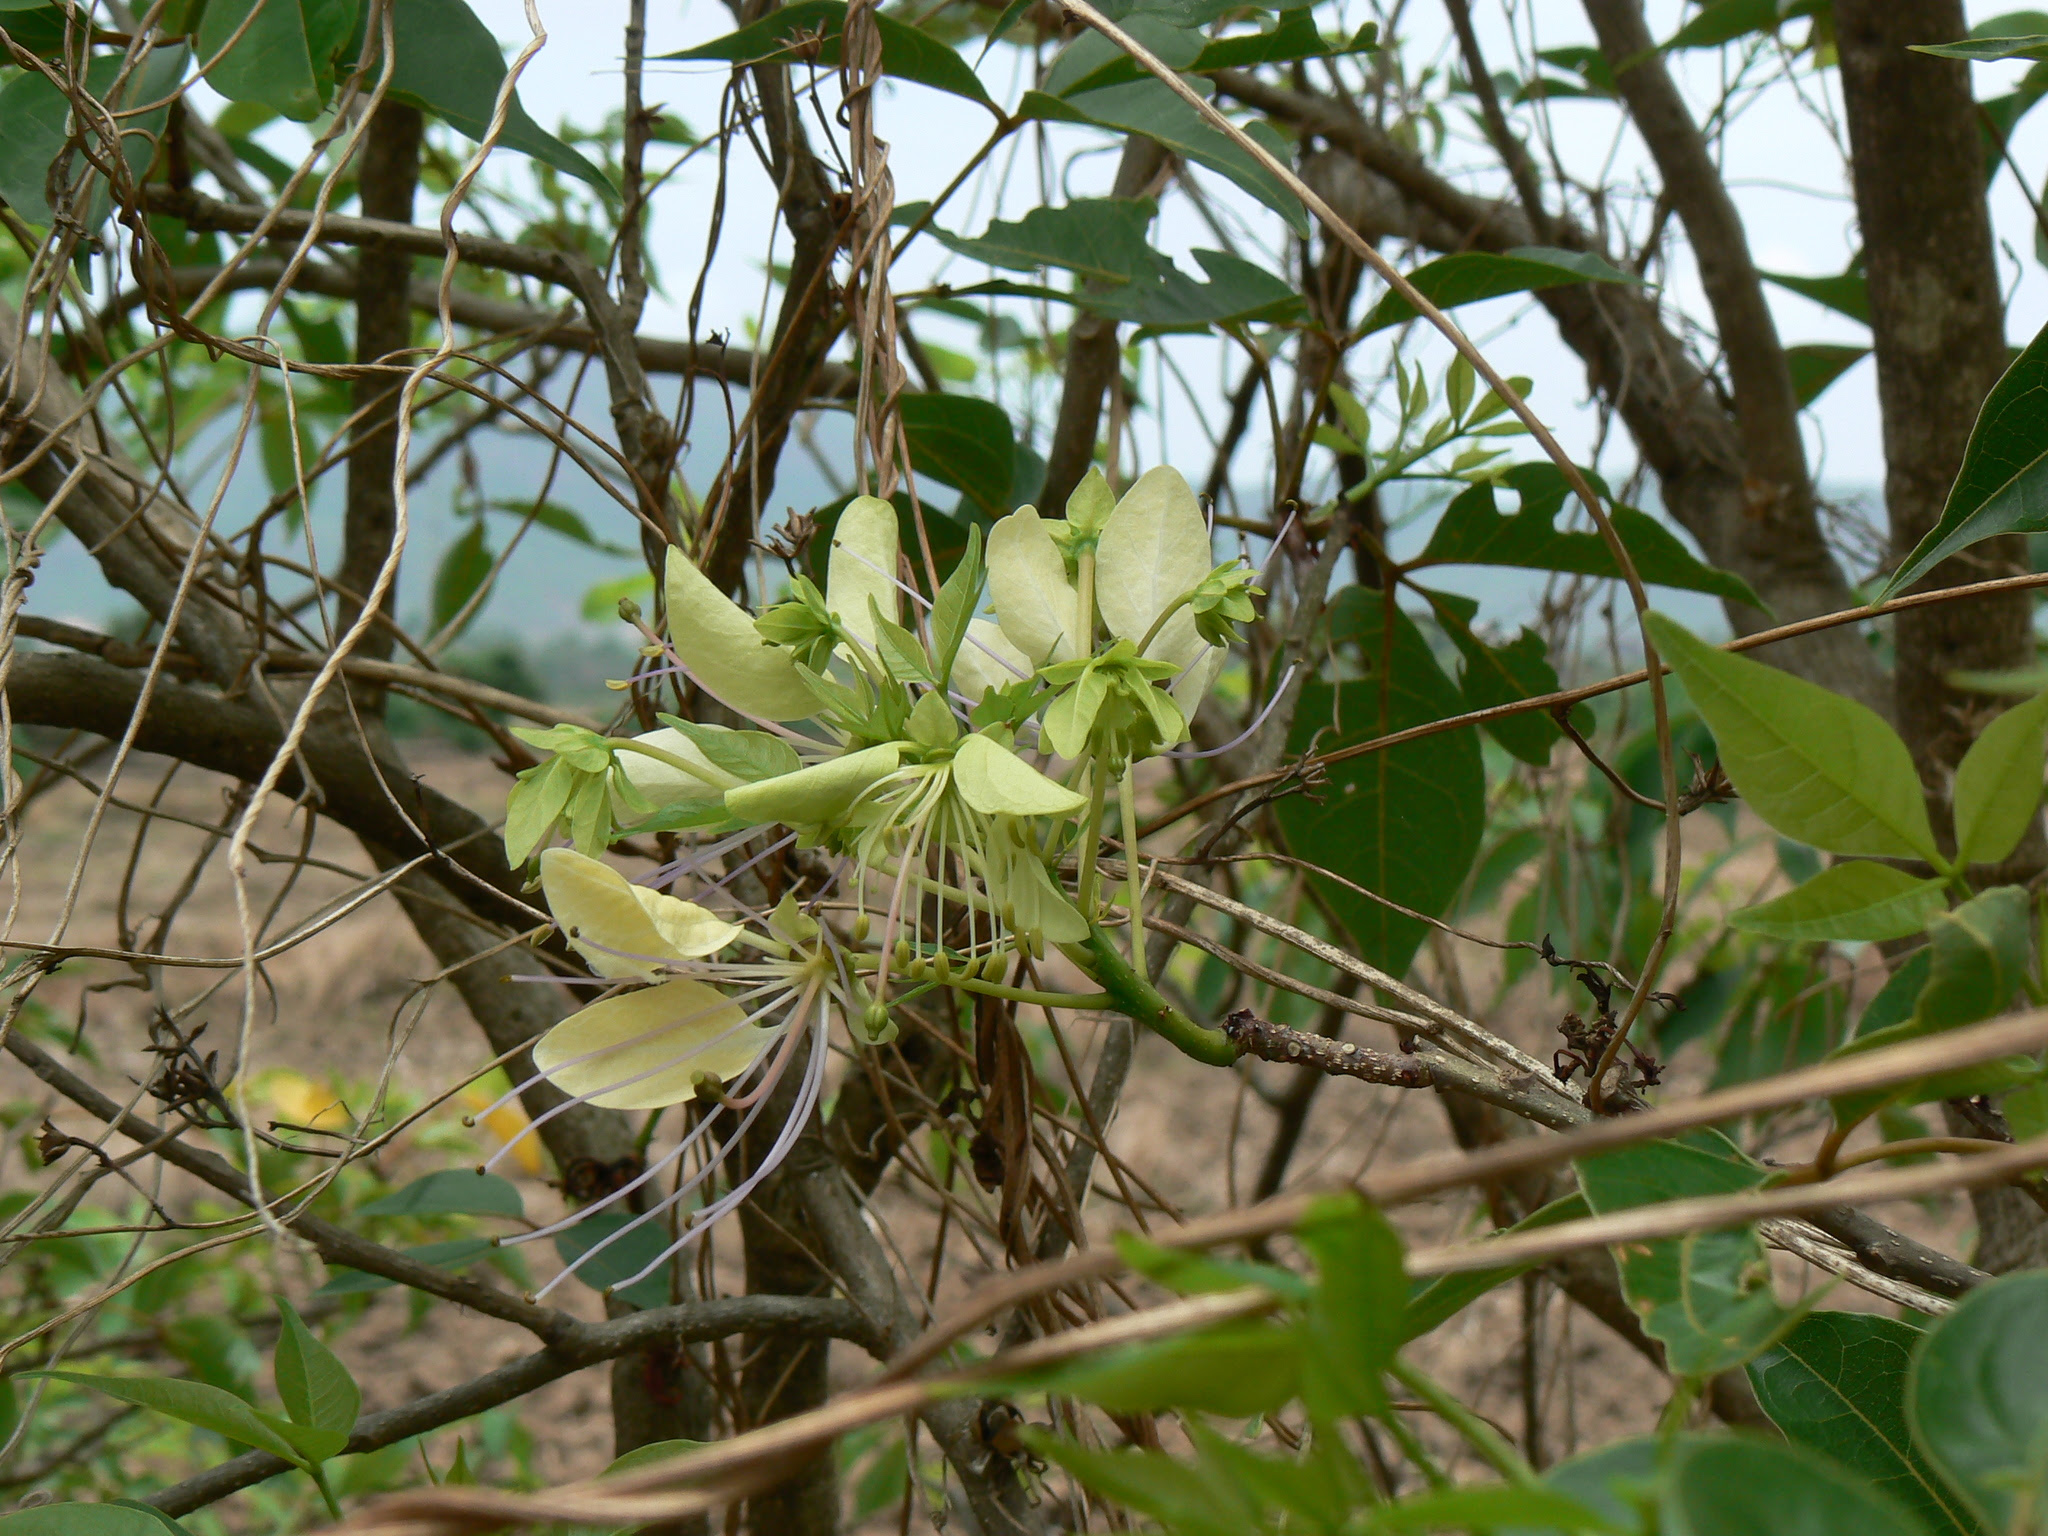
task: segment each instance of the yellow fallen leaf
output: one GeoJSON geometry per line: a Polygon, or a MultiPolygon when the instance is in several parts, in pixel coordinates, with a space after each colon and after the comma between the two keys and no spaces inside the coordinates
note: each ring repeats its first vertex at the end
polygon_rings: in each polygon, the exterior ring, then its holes
{"type": "MultiPolygon", "coordinates": [[[[540,1177],[544,1170],[544,1156],[538,1137],[533,1135],[520,1136],[530,1125],[529,1117],[516,1101],[501,1106],[487,1114],[481,1115],[478,1123],[502,1146],[518,1140],[511,1157],[519,1172],[528,1177],[540,1177]]],[[[462,1103],[472,1113],[483,1110],[498,1096],[480,1085],[471,1085],[460,1094],[462,1103]]]]}
{"type": "Polygon", "coordinates": [[[307,1128],[331,1130],[347,1130],[351,1117],[334,1089],[290,1069],[276,1069],[262,1075],[253,1086],[272,1107],[280,1121],[307,1128]]]}

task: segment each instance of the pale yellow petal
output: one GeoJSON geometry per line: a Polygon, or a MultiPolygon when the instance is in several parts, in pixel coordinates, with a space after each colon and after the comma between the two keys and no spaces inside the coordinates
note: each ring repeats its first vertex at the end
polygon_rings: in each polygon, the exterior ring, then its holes
{"type": "Polygon", "coordinates": [[[751,618],[719,590],[677,548],[669,548],[665,588],[670,637],[677,654],[696,680],[728,706],[755,718],[780,721],[807,718],[818,710],[818,701],[798,675],[792,655],[763,641],[751,618]]]}
{"type": "Polygon", "coordinates": [[[826,599],[828,610],[871,651],[877,642],[870,610],[870,597],[885,619],[897,623],[900,614],[899,591],[894,581],[899,559],[900,536],[896,511],[889,502],[867,495],[849,501],[834,528],[828,562],[826,599]]]}
{"type": "Polygon", "coordinates": [[[757,825],[779,822],[798,827],[823,825],[843,815],[866,788],[897,769],[900,759],[899,749],[892,743],[861,750],[789,773],[729,790],[725,798],[728,811],[740,821],[757,825]]]}
{"type": "Polygon", "coordinates": [[[1062,555],[1034,508],[1024,507],[1001,519],[989,533],[987,548],[988,591],[1002,631],[1035,667],[1053,661],[1072,660],[1077,654],[1077,596],[1067,576],[1062,555]]]}
{"type": "Polygon", "coordinates": [[[696,1079],[705,1074],[729,1083],[750,1068],[781,1032],[746,1023],[743,1009],[715,989],[697,981],[675,980],[598,1001],[554,1026],[533,1048],[534,1065],[564,1092],[603,1108],[641,1111],[684,1102],[694,1096],[696,1079]]]}
{"type": "Polygon", "coordinates": [[[951,682],[952,690],[977,704],[988,690],[1007,687],[1032,673],[1034,666],[1021,650],[1011,642],[998,625],[986,620],[973,620],[955,660],[951,682]]]}
{"type": "Polygon", "coordinates": [[[564,847],[545,851],[540,858],[541,884],[550,910],[570,946],[600,975],[609,978],[653,978],[666,964],[711,953],[733,940],[741,930],[697,905],[632,884],[608,865],[564,847]]]}
{"type": "MultiPolygon", "coordinates": [[[[714,797],[743,780],[714,766],[695,743],[681,732],[666,727],[637,736],[633,739],[693,765],[699,771],[694,775],[641,753],[619,750],[614,759],[636,790],[656,808],[681,801],[714,797]]],[[[632,814],[615,791],[614,798],[614,817],[629,819],[632,814]]]]}
{"type": "MultiPolygon", "coordinates": [[[[1118,637],[1141,640],[1167,605],[1200,584],[1213,567],[1209,536],[1195,493],[1177,470],[1162,465],[1142,475],[1117,504],[1099,540],[1097,560],[1097,604],[1105,623],[1118,637]]],[[[1176,660],[1167,648],[1185,616],[1185,632],[1194,634],[1194,621],[1182,611],[1147,653],[1157,659],[1176,660]]],[[[1197,653],[1191,649],[1177,659],[1183,664],[1197,653]]]]}
{"type": "Polygon", "coordinates": [[[1228,657],[1228,651],[1222,647],[1206,647],[1206,651],[1169,690],[1187,720],[1191,722],[1212,688],[1228,657]]]}
{"type": "Polygon", "coordinates": [[[1023,816],[1046,815],[1068,815],[1087,804],[1086,797],[1059,784],[983,734],[967,736],[957,744],[953,761],[953,782],[968,805],[982,814],[1023,816]]]}
{"type": "Polygon", "coordinates": [[[672,952],[681,958],[701,958],[715,953],[734,941],[741,933],[741,925],[727,921],[700,905],[636,884],[628,886],[672,952]]]}

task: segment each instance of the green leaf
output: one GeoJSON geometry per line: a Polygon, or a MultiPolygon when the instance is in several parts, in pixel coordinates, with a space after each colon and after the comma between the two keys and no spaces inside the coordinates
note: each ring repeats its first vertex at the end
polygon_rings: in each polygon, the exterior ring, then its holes
{"type": "Polygon", "coordinates": [[[1757,33],[1775,35],[1781,20],[1778,0],[1710,0],[1661,46],[1666,51],[1719,47],[1742,37],[1757,33]]]}
{"type": "Polygon", "coordinates": [[[2038,812],[2043,788],[2044,752],[2048,752],[2048,690],[2006,711],[1984,729],[1957,767],[1953,792],[1959,866],[1995,863],[2009,856],[2038,812]]]}
{"type": "Polygon", "coordinates": [[[979,527],[968,529],[968,543],[961,559],[942,585],[933,605],[930,620],[934,664],[941,680],[950,685],[954,665],[981,600],[987,575],[979,527]]]}
{"type": "Polygon", "coordinates": [[[1734,913],[1729,921],[1734,928],[1792,941],[1886,941],[1919,933],[1943,906],[1944,879],[1918,878],[1894,867],[1862,859],[1833,865],[1809,881],[1772,900],[1734,913]]]}
{"type": "MultiPolygon", "coordinates": [[[[1503,253],[1461,252],[1433,260],[1405,275],[1417,291],[1442,310],[1492,298],[1590,282],[1640,285],[1640,279],[1623,272],[1593,254],[1532,246],[1503,253]]],[[[1412,319],[1418,313],[1406,298],[1391,290],[1375,305],[1356,333],[1362,337],[1412,319]]]]}
{"type": "Polygon", "coordinates": [[[645,610],[652,602],[655,588],[652,575],[644,571],[638,574],[596,584],[587,590],[580,605],[580,616],[588,622],[613,622],[617,620],[620,599],[631,598],[645,610]]]}
{"type": "Polygon", "coordinates": [[[188,1528],[167,1516],[147,1507],[122,1501],[99,1503],[67,1503],[46,1505],[0,1515],[0,1536],[163,1536],[167,1532],[190,1536],[188,1528]]]}
{"type": "Polygon", "coordinates": [[[1261,1322],[1233,1322],[1163,1339],[1119,1347],[1017,1379],[1020,1386],[1074,1396],[1116,1413],[1192,1410],[1239,1418],[1272,1411],[1293,1397],[1300,1388],[1303,1363],[1300,1333],[1291,1327],[1261,1322]]]}
{"type": "Polygon", "coordinates": [[[751,783],[779,777],[798,771],[804,764],[790,743],[768,733],[706,725],[660,713],[656,718],[664,725],[681,733],[697,747],[713,767],[751,783]]]}
{"type": "Polygon", "coordinates": [[[1208,41],[1189,69],[1198,74],[1228,68],[1244,68],[1263,63],[1286,63],[1371,50],[1377,48],[1377,24],[1367,21],[1347,41],[1333,44],[1320,33],[1310,6],[1284,10],[1271,30],[1225,36],[1208,41]]]}
{"type": "Polygon", "coordinates": [[[167,1378],[112,1376],[59,1370],[22,1373],[29,1376],[45,1376],[88,1388],[218,1434],[237,1443],[265,1451],[302,1466],[310,1460],[296,1443],[295,1427],[257,1410],[232,1394],[198,1382],[167,1378]]]}
{"type": "Polygon", "coordinates": [[[2048,59],[2048,33],[2015,36],[1974,37],[1947,44],[1909,45],[1911,51],[1972,62],[1983,62],[2016,58],[2035,60],[2048,59]]]}
{"type": "MultiPolygon", "coordinates": [[[[1920,1037],[1969,1019],[1981,1007],[1986,975],[2006,965],[1985,952],[1974,935],[1986,926],[1987,913],[1973,913],[1960,925],[1949,912],[1935,919],[1934,940],[1906,957],[1866,1007],[1853,1035],[1832,1054],[1843,1057],[1920,1037]],[[1935,981],[1935,953],[1942,957],[1942,977],[1935,981]]],[[[2030,1057],[2009,1057],[1864,1094],[1846,1094],[1831,1103],[1838,1124],[1851,1124],[1883,1108],[1976,1094],[1995,1094],[2040,1076],[2040,1065],[2030,1057]]],[[[2007,919],[1990,925],[2003,935],[2002,945],[2023,947],[2025,939],[2007,919]]]]}
{"type": "MultiPolygon", "coordinates": [[[[876,650],[893,677],[900,681],[916,681],[936,686],[937,676],[921,642],[908,630],[883,617],[875,610],[871,618],[876,634],[876,650]]],[[[945,720],[950,720],[942,700],[937,707],[945,720]]],[[[927,745],[943,745],[935,740],[927,745]]],[[[876,607],[870,597],[871,610],[876,607]]]]}
{"type": "MultiPolygon", "coordinates": [[[[16,75],[0,92],[0,194],[26,221],[48,225],[53,215],[46,195],[49,173],[70,137],[70,100],[41,71],[29,70],[16,75]]],[[[182,79],[189,56],[183,46],[160,47],[115,90],[127,61],[117,54],[98,54],[86,65],[86,92],[112,111],[125,112],[119,120],[123,159],[139,182],[156,154],[156,140],[168,118],[168,106],[129,116],[135,104],[166,101],[182,79]]],[[[65,181],[70,186],[84,176],[91,196],[82,200],[82,221],[93,230],[105,219],[110,205],[105,179],[75,152],[67,162],[65,181]]],[[[95,154],[103,148],[96,132],[86,136],[95,154]]]]}
{"type": "Polygon", "coordinates": [[[1909,1025],[1921,1033],[1945,1031],[1992,1017],[2006,1007],[2030,971],[2032,943],[2029,896],[2024,887],[2004,886],[1984,891],[1951,912],[1941,914],[1930,925],[1930,966],[1928,979],[1917,1000],[1909,1025]]]}
{"type": "Polygon", "coordinates": [[[161,1326],[161,1336],[168,1351],[189,1368],[196,1379],[227,1391],[247,1402],[255,1402],[254,1378],[262,1360],[247,1335],[234,1318],[222,1312],[194,1311],[161,1326]]]}
{"type": "MultiPolygon", "coordinates": [[[[1417,912],[1441,917],[1455,899],[1479,849],[1485,822],[1485,782],[1477,733],[1467,730],[1441,733],[1331,765],[1320,801],[1293,795],[1273,807],[1290,850],[1338,878],[1310,877],[1350,935],[1359,957],[1398,977],[1406,971],[1428,927],[1351,888],[1353,884],[1417,912]]],[[[1466,703],[1412,620],[1396,611],[1389,650],[1382,645],[1380,594],[1354,586],[1332,606],[1332,636],[1357,639],[1366,676],[1335,686],[1311,681],[1302,691],[1289,739],[1289,751],[1332,750],[1461,713],[1466,703]]]]}
{"type": "Polygon", "coordinates": [[[1951,1313],[1933,1323],[1911,1367],[1906,1396],[1908,1417],[1917,1446],[1970,1503],[1993,1532],[2040,1528],[2048,1513],[2048,1274],[2038,1271],[2005,1277],[1971,1292],[1951,1313]]]}
{"type": "MultiPolygon", "coordinates": [[[[396,52],[388,94],[434,114],[472,140],[483,140],[507,71],[498,41],[463,0],[408,0],[392,9],[396,52]]],[[[526,154],[583,181],[609,199],[617,195],[603,171],[581,153],[537,125],[514,94],[498,144],[526,154]]]]}
{"type": "Polygon", "coordinates": [[[335,63],[357,25],[357,0],[211,0],[202,15],[198,35],[199,58],[214,61],[206,73],[208,84],[230,101],[253,101],[272,108],[284,116],[301,122],[314,118],[326,105],[335,85],[335,63]]]}
{"type": "MultiPolygon", "coordinates": [[[[1200,1463],[1260,1503],[1269,1521],[1273,1510],[1300,1517],[1303,1532],[1329,1532],[1343,1529],[1354,1512],[1378,1497],[1364,1470],[1339,1433],[1312,1430],[1306,1453],[1291,1457],[1265,1456],[1196,1420],[1183,1421],[1200,1463]]],[[[1265,1527],[1240,1525],[1230,1536],[1239,1536],[1265,1527]]],[[[1295,1531],[1292,1519],[1283,1529],[1295,1531]]]]}
{"type": "Polygon", "coordinates": [[[1297,1302],[1307,1300],[1311,1288],[1294,1272],[1274,1266],[1215,1257],[1196,1249],[1167,1248],[1128,1232],[1118,1232],[1112,1237],[1121,1260],[1134,1271],[1181,1295],[1221,1293],[1259,1285],[1297,1302]]]}
{"type": "Polygon", "coordinates": [[[1611,67],[1597,48],[1586,46],[1569,46],[1538,51],[1537,58],[1541,63],[1575,76],[1575,81],[1540,75],[1525,83],[1515,94],[1516,104],[1538,100],[1587,98],[1612,100],[1616,93],[1611,67]]]}
{"type": "MultiPolygon", "coordinates": [[[[1052,96],[1067,97],[1089,90],[1150,77],[1147,72],[1106,36],[1083,27],[1056,59],[1045,75],[1041,88],[1052,96]]],[[[1191,65],[1204,49],[1204,37],[1197,28],[1179,24],[1175,19],[1148,10],[1135,10],[1123,19],[1122,26],[1136,41],[1163,62],[1179,70],[1191,65]]]]}
{"type": "Polygon", "coordinates": [[[1994,386],[1980,410],[1941,517],[1883,589],[1882,599],[1905,589],[1950,555],[1997,534],[2048,531],[2048,413],[2039,408],[2043,389],[2048,387],[2048,327],[2042,328],[1994,386]]]}
{"type": "MultiPolygon", "coordinates": [[[[1431,604],[1439,623],[1458,650],[1464,663],[1459,676],[1466,709],[1475,711],[1554,693],[1561,687],[1557,673],[1548,661],[1546,640],[1526,626],[1515,640],[1495,646],[1481,640],[1472,627],[1479,606],[1476,600],[1461,595],[1418,589],[1431,604]]],[[[1532,710],[1490,721],[1485,728],[1507,750],[1519,759],[1537,766],[1547,765],[1552,750],[1562,733],[1548,712],[1532,710]]]]}
{"type": "Polygon", "coordinates": [[[1767,281],[1865,325],[1872,323],[1867,284],[1858,255],[1840,275],[1815,277],[1767,272],[1758,273],[1767,281]]]}
{"type": "MultiPolygon", "coordinates": [[[[2003,1011],[2028,976],[2032,957],[2029,900],[2024,888],[2009,886],[1985,891],[1951,912],[1938,914],[1929,924],[1930,944],[1905,962],[1867,1008],[1855,1036],[1833,1054],[1843,1056],[1915,1039],[1989,1018],[2003,1011]]],[[[1908,1082],[1890,1089],[1840,1096],[1831,1102],[1838,1123],[1850,1124],[1880,1107],[1999,1092],[2040,1078],[2041,1066],[2033,1057],[2017,1055],[1908,1082]]]]}
{"type": "Polygon", "coordinates": [[[1647,620],[1656,647],[1677,674],[1714,735],[1723,767],[1750,808],[1775,830],[1828,851],[1843,854],[1914,856],[1942,865],[1910,754],[1891,727],[1868,707],[1763,664],[1710,647],[1664,615],[1652,613],[1647,620]]]}
{"type": "MultiPolygon", "coordinates": [[[[1441,1276],[1420,1286],[1408,1300],[1402,1331],[1404,1343],[1427,1334],[1488,1292],[1535,1267],[1536,1260],[1491,1269],[1462,1271],[1441,1276]]],[[[1575,1192],[1552,1201],[1496,1235],[1519,1233],[1578,1219],[1591,1213],[1583,1195],[1575,1192]]]]}
{"type": "Polygon", "coordinates": [[[307,1327],[291,1304],[280,1296],[278,1305],[283,1325],[274,1357],[274,1377],[278,1394],[295,1425],[340,1433],[345,1442],[361,1409],[361,1392],[347,1367],[307,1327]]]}
{"type": "MultiPolygon", "coordinates": [[[[458,1272],[491,1253],[494,1245],[486,1238],[459,1238],[400,1250],[407,1257],[427,1265],[453,1272],[458,1272]]],[[[339,1265],[331,1265],[329,1279],[312,1294],[316,1300],[380,1290],[399,1284],[392,1279],[339,1265]]]]}
{"type": "MultiPolygon", "coordinates": [[[[590,1287],[602,1291],[621,1284],[655,1260],[672,1241],[667,1226],[659,1220],[646,1221],[600,1249],[597,1245],[626,1227],[633,1217],[606,1212],[587,1217],[554,1237],[554,1245],[564,1265],[583,1261],[576,1270],[577,1278],[590,1287]]],[[[670,1301],[670,1284],[666,1266],[615,1292],[619,1298],[642,1310],[667,1306],[670,1301]]]]}
{"type": "Polygon", "coordinates": [[[1203,1461],[1190,1465],[1160,1451],[1138,1449],[1121,1451],[1095,1450],[1043,1432],[1026,1432],[1028,1448],[1061,1467],[1081,1483],[1110,1502],[1150,1518],[1178,1536],[1240,1536],[1264,1527],[1264,1513],[1244,1486],[1203,1461]]]}
{"type": "MultiPolygon", "coordinates": [[[[1621,571],[1598,532],[1567,532],[1554,526],[1569,494],[1558,468],[1545,462],[1511,466],[1498,477],[1501,484],[1517,492],[1521,503],[1513,515],[1498,512],[1496,485],[1480,482],[1457,495],[1446,508],[1423,551],[1410,566],[1469,564],[1553,571],[1619,579],[1621,571]]],[[[1699,563],[1672,533],[1649,515],[1619,504],[1609,506],[1609,517],[1644,582],[1702,593],[1761,607],[1761,601],[1741,578],[1699,563]]]]}
{"type": "Polygon", "coordinates": [[[1801,407],[1811,406],[1834,382],[1870,352],[1870,347],[1835,344],[1803,344],[1785,348],[1785,354],[1796,398],[1801,407]]]}
{"type": "Polygon", "coordinates": [[[1760,1405],[1789,1440],[1824,1454],[1888,1492],[1910,1508],[1935,1536],[1979,1536],[1977,1524],[1913,1444],[1905,1413],[1905,1392],[1912,1353],[1922,1336],[1918,1329],[1888,1317],[1820,1310],[1801,1320],[1779,1343],[1746,1367],[1760,1405]]]}
{"type": "Polygon", "coordinates": [[[2009,1093],[2002,1102],[2001,1108],[2015,1140],[2024,1141],[2048,1132],[2048,1083],[2037,1083],[2009,1093]]]}
{"type": "Polygon", "coordinates": [[[711,1443],[687,1439],[670,1439],[645,1444],[618,1455],[598,1476],[610,1476],[640,1469],[700,1449],[711,1443]]]}
{"type": "Polygon", "coordinates": [[[435,572],[432,587],[432,625],[437,632],[449,624],[477,592],[491,572],[495,557],[488,545],[482,520],[476,520],[444,550],[435,572]]]}
{"type": "Polygon", "coordinates": [[[500,1176],[463,1169],[446,1169],[425,1175],[411,1183],[360,1208],[359,1216],[487,1215],[520,1218],[524,1215],[522,1196],[516,1186],[500,1176]]]}
{"type": "Polygon", "coordinates": [[[1015,438],[1009,414],[997,404],[963,395],[905,393],[898,402],[913,469],[955,489],[982,514],[993,519],[1012,511],[1007,500],[1014,476],[1015,438]]]}
{"type": "Polygon", "coordinates": [[[1140,335],[1199,330],[1210,326],[1280,321],[1294,318],[1305,309],[1301,297],[1288,283],[1264,268],[1226,253],[1197,248],[1192,253],[1210,280],[1199,283],[1166,261],[1153,282],[1131,285],[1102,294],[1078,293],[1075,299],[1081,306],[1143,325],[1140,335]]]}
{"type": "Polygon", "coordinates": [[[1150,78],[1083,92],[1064,99],[1039,91],[1027,91],[1020,102],[1017,115],[1028,120],[1089,123],[1106,128],[1145,135],[1187,159],[1223,175],[1282,216],[1296,234],[1306,237],[1309,225],[1301,203],[1249,153],[1206,121],[1161,81],[1150,78]]]}
{"type": "Polygon", "coordinates": [[[1666,1484],[1660,1510],[1662,1536],[1872,1536],[1926,1536],[1925,1527],[1895,1499],[1827,1459],[1802,1448],[1749,1437],[1702,1437],[1680,1452],[1666,1484]]]}
{"type": "Polygon", "coordinates": [[[1619,1533],[1623,1528],[1571,1495],[1548,1487],[1501,1484],[1453,1487],[1418,1495],[1372,1511],[1370,1531],[1494,1530],[1504,1527],[1539,1528],[1546,1532],[1576,1532],[1619,1533]]]}
{"type": "MultiPolygon", "coordinates": [[[[1678,1375],[1703,1376],[1738,1367],[1774,1342],[1796,1315],[1779,1305],[1771,1284],[1768,1259],[1753,1229],[1742,1228],[1627,1245],[1617,1251],[1625,1296],[1649,1335],[1665,1343],[1669,1370],[1678,1375]]],[[[1705,1132],[1681,1140],[1648,1142],[1578,1161],[1580,1185],[1591,1208],[1600,1215],[1682,1199],[1740,1193],[1757,1187],[1768,1173],[1716,1133],[1705,1132]]]]}
{"type": "MultiPolygon", "coordinates": [[[[708,44],[660,56],[670,60],[752,62],[770,61],[811,62],[824,69],[836,69],[841,63],[846,7],[842,0],[799,0],[708,44]]],[[[955,49],[892,17],[877,14],[876,21],[882,47],[882,68],[886,74],[971,100],[994,111],[995,106],[971,68],[955,49]]]]}
{"type": "Polygon", "coordinates": [[[1544,1472],[1545,1484],[1571,1496],[1624,1530],[1633,1530],[1642,1523],[1641,1506],[1655,1487],[1661,1464],[1696,1437],[1682,1433],[1668,1438],[1650,1435],[1618,1440],[1564,1460],[1544,1472]]]}
{"type": "MultiPolygon", "coordinates": [[[[1196,74],[1329,57],[1375,48],[1378,28],[1368,21],[1349,40],[1334,43],[1323,36],[1309,6],[1284,9],[1270,30],[1239,33],[1208,40],[1195,26],[1175,26],[1164,17],[1138,10],[1124,18],[1121,26],[1156,56],[1177,69],[1196,74]]],[[[1047,76],[1043,89],[1059,97],[1144,78],[1147,72],[1106,38],[1093,32],[1083,32],[1061,56],[1047,76]]]]}
{"type": "MultiPolygon", "coordinates": [[[[546,529],[583,546],[603,553],[638,558],[638,549],[599,540],[579,513],[558,503],[544,500],[537,505],[531,501],[514,498],[498,498],[486,503],[488,510],[503,513],[546,529]]],[[[604,616],[615,618],[615,611],[604,616]]]]}
{"type": "Polygon", "coordinates": [[[1148,230],[1158,211],[1154,199],[1080,198],[1060,207],[1036,206],[1019,221],[993,220],[982,236],[968,238],[933,228],[930,233],[951,251],[1008,270],[1040,270],[1049,266],[1108,283],[1127,283],[1151,276],[1166,259],[1149,245],[1148,230]]]}
{"type": "Polygon", "coordinates": [[[1351,1193],[1320,1198],[1294,1230],[1296,1239],[1315,1261],[1318,1281],[1304,1318],[1307,1342],[1303,1359],[1302,1395],[1312,1417],[1323,1423],[1358,1414],[1385,1411],[1387,1403],[1382,1376],[1403,1341],[1408,1289],[1400,1239],[1379,1211],[1351,1193]]]}

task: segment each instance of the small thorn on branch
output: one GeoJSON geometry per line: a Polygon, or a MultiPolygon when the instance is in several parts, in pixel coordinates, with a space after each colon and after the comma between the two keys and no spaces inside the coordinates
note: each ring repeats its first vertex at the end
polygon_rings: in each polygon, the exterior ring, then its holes
{"type": "Polygon", "coordinates": [[[1248,1009],[1240,1009],[1226,1017],[1222,1030],[1240,1054],[1272,1062],[1307,1067],[1327,1074],[1351,1076],[1374,1083],[1407,1088],[1431,1087],[1434,1079],[1427,1061],[1418,1057],[1391,1054],[1273,1023],[1248,1009]]]}

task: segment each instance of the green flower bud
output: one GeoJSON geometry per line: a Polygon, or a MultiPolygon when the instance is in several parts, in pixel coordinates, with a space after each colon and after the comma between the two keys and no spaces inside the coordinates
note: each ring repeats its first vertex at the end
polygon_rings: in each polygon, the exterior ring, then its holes
{"type": "Polygon", "coordinates": [[[859,1016],[856,1028],[862,1039],[870,1046],[879,1046],[889,1043],[897,1038],[900,1029],[885,1005],[877,1001],[869,1003],[859,1016]]]}

